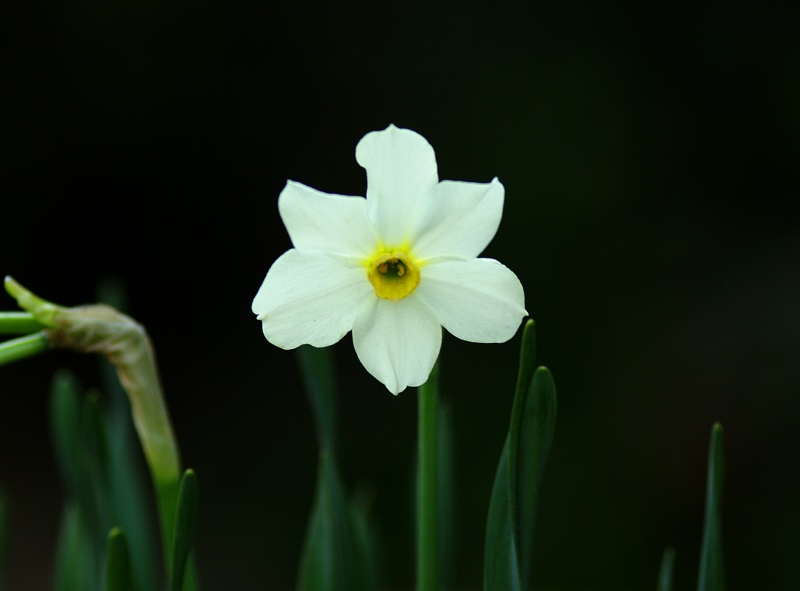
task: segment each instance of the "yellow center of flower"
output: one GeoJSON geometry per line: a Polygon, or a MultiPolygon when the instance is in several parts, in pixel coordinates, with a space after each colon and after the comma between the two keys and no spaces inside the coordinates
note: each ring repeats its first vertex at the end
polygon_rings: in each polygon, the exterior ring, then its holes
{"type": "Polygon", "coordinates": [[[401,250],[391,251],[383,251],[368,260],[366,265],[369,280],[373,287],[377,296],[384,299],[396,301],[404,298],[411,294],[420,282],[420,273],[419,266],[410,255],[401,250]]]}

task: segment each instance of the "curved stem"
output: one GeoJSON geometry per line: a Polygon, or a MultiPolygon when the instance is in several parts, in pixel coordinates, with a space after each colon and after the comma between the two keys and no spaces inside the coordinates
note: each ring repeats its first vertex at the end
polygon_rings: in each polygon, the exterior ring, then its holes
{"type": "Polygon", "coordinates": [[[0,344],[0,365],[2,365],[44,352],[50,347],[49,340],[43,331],[7,341],[0,344]]]}

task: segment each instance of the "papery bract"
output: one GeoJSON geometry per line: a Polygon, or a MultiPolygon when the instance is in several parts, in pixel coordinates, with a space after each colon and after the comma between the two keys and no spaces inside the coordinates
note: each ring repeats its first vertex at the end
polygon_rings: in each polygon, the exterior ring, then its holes
{"type": "Polygon", "coordinates": [[[356,160],[367,172],[367,199],[323,193],[290,180],[279,196],[279,210],[294,247],[275,260],[253,301],[252,310],[262,322],[263,332],[270,342],[287,350],[306,343],[320,348],[336,343],[351,329],[356,353],[367,370],[395,394],[426,381],[440,351],[442,326],[458,338],[474,342],[504,342],[513,336],[525,314],[523,289],[515,274],[494,259],[477,258],[495,235],[502,215],[505,188],[496,178],[489,183],[439,181],[434,150],[418,133],[390,125],[386,130],[368,133],[356,147],[356,160]]]}

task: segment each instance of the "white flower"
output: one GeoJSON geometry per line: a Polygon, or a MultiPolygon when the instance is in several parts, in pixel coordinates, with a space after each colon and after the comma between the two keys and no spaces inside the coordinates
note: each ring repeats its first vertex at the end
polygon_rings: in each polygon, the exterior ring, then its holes
{"type": "Polygon", "coordinates": [[[523,288],[514,273],[495,260],[477,257],[494,237],[501,219],[505,187],[495,178],[490,184],[439,180],[434,150],[418,133],[390,125],[386,130],[368,133],[356,146],[356,160],[367,171],[367,198],[326,194],[290,180],[279,196],[279,210],[294,247],[275,260],[251,305],[269,342],[287,350],[306,343],[320,348],[336,343],[351,329],[356,353],[365,368],[394,394],[426,382],[441,348],[441,325],[458,338],[473,342],[505,342],[513,336],[525,314],[523,288]]]}

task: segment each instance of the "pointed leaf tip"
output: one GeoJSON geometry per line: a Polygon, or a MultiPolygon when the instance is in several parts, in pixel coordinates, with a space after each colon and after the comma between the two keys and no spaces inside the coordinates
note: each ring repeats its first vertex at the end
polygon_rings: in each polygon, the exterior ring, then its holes
{"type": "Polygon", "coordinates": [[[660,567],[657,587],[657,591],[672,591],[673,570],[675,551],[673,547],[667,547],[664,551],[660,567]]]}
{"type": "Polygon", "coordinates": [[[724,564],[723,560],[721,512],[724,478],[724,445],[723,430],[720,423],[715,422],[712,427],[710,440],[706,494],[706,504],[698,583],[698,591],[724,591],[724,564]]]}
{"type": "Polygon", "coordinates": [[[198,486],[195,472],[191,469],[186,469],[180,482],[173,548],[171,591],[181,591],[184,587],[184,580],[187,575],[187,566],[194,541],[197,526],[198,506],[198,486]]]}
{"type": "Polygon", "coordinates": [[[108,536],[106,568],[106,580],[105,591],[131,591],[133,588],[131,577],[130,558],[129,549],[126,537],[120,527],[113,527],[110,531],[108,536]]]}

